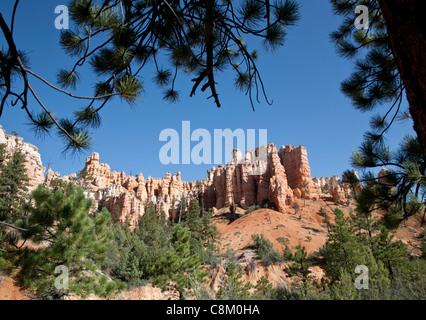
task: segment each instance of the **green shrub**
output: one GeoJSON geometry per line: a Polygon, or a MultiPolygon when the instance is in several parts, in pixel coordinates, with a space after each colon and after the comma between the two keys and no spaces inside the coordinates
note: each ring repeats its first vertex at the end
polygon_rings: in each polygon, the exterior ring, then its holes
{"type": "Polygon", "coordinates": [[[272,243],[262,235],[252,235],[252,238],[255,242],[247,247],[254,249],[259,259],[263,261],[266,265],[270,265],[277,262],[281,262],[286,260],[284,256],[277,252],[273,247],[272,243]]]}

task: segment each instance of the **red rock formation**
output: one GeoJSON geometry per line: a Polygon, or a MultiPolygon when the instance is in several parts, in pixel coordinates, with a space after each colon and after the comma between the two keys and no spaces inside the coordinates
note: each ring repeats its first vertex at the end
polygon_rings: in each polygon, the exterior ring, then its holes
{"type": "MultiPolygon", "coordinates": [[[[168,172],[164,178],[147,177],[146,181],[142,173],[136,177],[127,175],[123,172],[112,171],[108,164],[99,162],[99,154],[95,152],[91,156],[86,158],[85,166],[82,172],[89,184],[87,192],[88,196],[94,200],[94,210],[102,206],[106,206],[115,220],[123,222],[128,221],[131,226],[135,226],[139,218],[144,214],[146,206],[149,202],[153,202],[158,212],[163,211],[167,217],[178,218],[182,199],[188,208],[192,199],[196,198],[202,200],[201,206],[205,209],[219,209],[236,205],[246,209],[251,206],[266,200],[274,204],[278,211],[285,212],[291,207],[295,197],[303,197],[309,199],[316,199],[322,195],[321,187],[329,183],[331,195],[339,202],[345,202],[351,193],[348,187],[343,184],[337,175],[330,178],[311,178],[306,149],[302,146],[296,147],[289,145],[282,147],[279,152],[273,142],[253,150],[247,151],[243,160],[240,150],[234,148],[232,160],[225,166],[221,164],[207,172],[207,178],[198,182],[183,182],[180,171],[173,175],[168,172]],[[300,186],[307,180],[307,187],[300,186]]],[[[7,151],[12,153],[19,149],[24,154],[28,162],[27,166],[32,188],[43,182],[45,186],[49,187],[54,179],[69,181],[75,179],[76,173],[62,178],[49,167],[45,177],[40,155],[35,146],[23,142],[22,138],[6,135],[4,130],[0,130],[0,143],[5,143],[7,151]]]]}
{"type": "MultiPolygon", "coordinates": [[[[246,153],[244,159],[241,158],[241,152],[235,148],[232,160],[225,166],[221,164],[207,172],[207,178],[196,183],[182,181],[180,172],[174,175],[167,172],[165,178],[158,178],[148,177],[146,181],[141,173],[136,177],[126,176],[124,172],[112,172],[107,164],[99,163],[99,154],[95,153],[86,159],[86,164],[84,170],[91,179],[92,197],[98,205],[104,205],[112,212],[115,219],[121,221],[129,220],[130,226],[134,226],[140,216],[144,214],[145,206],[152,201],[159,212],[163,211],[167,217],[177,218],[179,213],[181,200],[185,199],[187,207],[193,198],[202,198],[202,206],[206,209],[212,208],[213,210],[236,205],[246,209],[252,205],[267,200],[274,204],[278,211],[285,212],[290,208],[294,200],[294,196],[316,199],[320,194],[320,185],[314,182],[310,175],[310,170],[306,150],[303,146],[296,148],[292,146],[282,147],[279,153],[273,142],[246,153]],[[309,193],[302,192],[300,186],[304,181],[308,181],[307,189],[309,193]],[[258,155],[265,154],[263,158],[258,155]]],[[[336,189],[340,197],[346,190],[336,189]]]]}
{"type": "Polygon", "coordinates": [[[301,196],[307,199],[318,199],[321,191],[317,184],[314,183],[311,176],[309,163],[307,155],[307,150],[302,145],[296,148],[291,145],[287,145],[286,147],[282,146],[279,152],[280,158],[283,165],[287,174],[288,184],[293,190],[297,188],[301,191],[301,196]],[[304,187],[301,186],[305,183],[308,185],[304,187]]]}
{"type": "MultiPolygon", "coordinates": [[[[332,196],[333,200],[341,204],[346,204],[348,200],[354,196],[354,192],[348,184],[342,181],[339,176],[335,175],[331,177],[312,178],[314,182],[322,189],[328,184],[328,192],[324,191],[332,196]]],[[[357,171],[353,170],[352,171],[354,175],[359,178],[357,171]]],[[[355,192],[359,192],[362,187],[362,184],[355,192]]],[[[380,172],[379,175],[380,178],[380,172]]]]}
{"type": "Polygon", "coordinates": [[[226,169],[223,165],[219,165],[217,169],[214,166],[209,173],[205,184],[205,188],[208,192],[205,197],[210,200],[205,205],[207,208],[212,203],[211,199],[216,199],[215,206],[218,209],[230,206],[234,204],[246,209],[253,204],[258,203],[264,200],[268,200],[276,205],[279,211],[283,212],[292,202],[293,194],[287,183],[286,173],[282,165],[275,145],[271,143],[256,150],[246,152],[245,160],[241,159],[241,154],[239,150],[235,149],[233,155],[233,159],[227,164],[226,169]],[[255,153],[259,154],[261,152],[265,152],[265,159],[252,163],[255,153]]]}

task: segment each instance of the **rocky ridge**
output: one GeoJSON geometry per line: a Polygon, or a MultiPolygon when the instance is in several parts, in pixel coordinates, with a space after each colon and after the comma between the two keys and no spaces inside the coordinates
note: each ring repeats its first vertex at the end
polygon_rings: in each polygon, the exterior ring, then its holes
{"type": "MultiPolygon", "coordinates": [[[[194,197],[201,200],[203,208],[215,210],[236,206],[246,209],[267,200],[281,213],[289,211],[299,198],[317,200],[325,196],[332,196],[335,201],[344,203],[351,194],[349,188],[343,184],[338,176],[327,178],[312,178],[306,148],[302,146],[296,147],[291,145],[283,146],[278,150],[275,144],[270,143],[247,152],[243,158],[240,150],[234,148],[232,160],[226,165],[221,164],[207,171],[207,177],[199,181],[182,182],[181,173],[172,174],[168,172],[164,178],[145,177],[142,173],[136,176],[129,176],[122,172],[112,171],[108,164],[100,162],[99,154],[95,152],[86,159],[85,166],[80,174],[87,180],[87,196],[93,199],[95,209],[101,206],[107,207],[116,221],[126,222],[135,227],[139,218],[144,214],[146,206],[151,201],[159,212],[165,212],[166,218],[177,219],[183,200],[187,206],[194,197]],[[330,185],[330,195],[325,195],[320,188],[326,184],[330,185]],[[262,152],[266,156],[260,161],[258,155],[262,152]]],[[[21,151],[27,159],[27,170],[30,177],[30,188],[34,188],[41,183],[49,187],[55,179],[69,181],[77,177],[77,173],[62,177],[49,167],[44,176],[45,168],[42,164],[40,155],[36,147],[28,143],[24,143],[22,138],[6,134],[4,130],[0,130],[0,143],[5,143],[9,152],[21,151]]]]}

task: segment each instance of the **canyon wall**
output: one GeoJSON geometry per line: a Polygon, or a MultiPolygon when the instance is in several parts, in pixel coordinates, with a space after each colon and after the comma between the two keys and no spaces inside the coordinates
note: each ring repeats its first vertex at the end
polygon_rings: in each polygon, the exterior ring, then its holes
{"type": "Polygon", "coordinates": [[[195,198],[201,201],[205,209],[216,209],[227,208],[234,205],[247,209],[251,206],[266,201],[272,203],[278,211],[283,213],[290,210],[296,198],[317,199],[322,196],[321,187],[310,175],[310,169],[306,149],[302,146],[282,146],[279,153],[274,143],[270,143],[255,150],[247,151],[243,159],[239,149],[234,149],[232,159],[226,166],[221,164],[208,170],[206,178],[197,182],[182,182],[180,171],[173,175],[168,172],[164,178],[155,178],[149,177],[145,180],[144,176],[140,174],[136,177],[128,176],[123,172],[111,171],[109,165],[99,162],[99,153],[94,153],[86,159],[86,163],[82,172],[90,179],[89,183],[90,189],[89,196],[93,198],[96,204],[100,206],[106,206],[117,220],[122,221],[128,220],[130,225],[134,225],[139,217],[143,215],[146,205],[150,202],[154,203],[157,210],[165,213],[167,218],[178,219],[182,198],[186,201],[185,206],[189,205],[190,201],[195,198]],[[251,161],[263,151],[266,156],[263,160],[251,161]]]}
{"type": "Polygon", "coordinates": [[[291,145],[283,146],[278,150],[275,144],[271,143],[246,152],[243,158],[240,150],[234,148],[232,159],[226,166],[221,164],[208,170],[204,180],[187,182],[182,181],[181,173],[172,174],[168,172],[164,178],[145,177],[142,173],[136,176],[129,176],[122,172],[112,171],[108,164],[100,162],[99,154],[95,152],[86,159],[85,166],[80,173],[62,177],[49,168],[44,176],[45,169],[42,164],[40,155],[36,147],[28,143],[24,143],[22,138],[6,134],[0,127],[0,143],[6,144],[6,150],[10,154],[19,150],[24,154],[27,161],[27,171],[30,178],[30,188],[35,188],[39,183],[49,187],[56,178],[65,181],[77,181],[77,175],[85,183],[87,196],[94,200],[94,210],[104,206],[111,212],[114,220],[122,222],[126,221],[133,227],[144,213],[148,203],[152,202],[158,212],[164,212],[167,218],[178,220],[182,206],[188,207],[192,199],[199,199],[204,209],[215,209],[228,208],[235,205],[247,209],[251,206],[266,201],[272,203],[278,211],[284,213],[291,209],[297,198],[302,198],[315,200],[326,195],[322,191],[321,186],[329,185],[328,193],[338,202],[344,203],[350,196],[350,190],[343,184],[338,176],[327,178],[312,178],[306,149],[302,146],[296,147],[291,145]],[[265,157],[258,157],[262,153],[265,157]]]}

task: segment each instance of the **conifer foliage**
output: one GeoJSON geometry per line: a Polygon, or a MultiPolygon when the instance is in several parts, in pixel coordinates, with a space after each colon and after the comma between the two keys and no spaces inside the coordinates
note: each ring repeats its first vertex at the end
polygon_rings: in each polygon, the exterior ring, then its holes
{"type": "Polygon", "coordinates": [[[123,286],[118,282],[109,280],[101,271],[101,267],[106,259],[112,238],[112,234],[108,227],[111,218],[109,212],[105,209],[93,215],[88,215],[92,205],[91,200],[86,199],[82,189],[69,185],[54,190],[50,190],[40,186],[32,193],[32,201],[24,207],[26,213],[23,219],[14,222],[20,228],[22,241],[26,240],[30,243],[9,257],[11,262],[19,268],[14,277],[20,287],[26,288],[35,293],[38,297],[58,299],[68,295],[74,294],[83,298],[92,293],[101,296],[108,296],[123,286]],[[66,271],[66,288],[64,283],[58,286],[59,267],[66,271]]]}
{"type": "Polygon", "coordinates": [[[2,274],[13,275],[17,285],[34,293],[35,297],[47,299],[59,299],[73,294],[84,297],[92,293],[102,296],[107,296],[124,287],[117,281],[110,281],[102,272],[101,267],[105,263],[112,237],[112,233],[108,226],[111,220],[110,213],[105,209],[97,213],[90,214],[93,202],[85,197],[83,189],[70,184],[59,184],[53,189],[47,189],[41,185],[29,195],[26,186],[27,178],[25,163],[25,158],[19,151],[8,157],[4,145],[0,145],[0,270],[2,274]]]}
{"type": "Polygon", "coordinates": [[[27,184],[29,180],[26,171],[24,155],[18,151],[13,153],[9,158],[6,151],[6,147],[4,144],[0,144],[0,221],[9,221],[14,218],[16,218],[25,198],[25,195],[27,191],[27,184]]]}
{"type": "MultiPolygon", "coordinates": [[[[373,111],[384,105],[384,112],[371,117],[370,125],[371,130],[365,133],[363,141],[359,149],[353,153],[352,165],[365,173],[361,180],[349,171],[345,172],[344,179],[357,189],[362,182],[367,186],[358,197],[360,208],[364,212],[380,209],[387,213],[388,227],[397,226],[399,222],[420,211],[425,210],[421,203],[425,201],[426,167],[424,132],[422,128],[425,106],[420,106],[422,97],[418,96],[417,104],[410,97],[415,79],[408,81],[401,72],[404,68],[400,59],[395,58],[396,51],[392,39],[406,37],[402,34],[395,34],[393,29],[389,29],[388,12],[383,13],[383,7],[387,7],[386,1],[370,0],[357,1],[343,0],[330,0],[334,12],[345,17],[341,26],[331,34],[331,38],[340,54],[344,57],[354,60],[354,70],[350,77],[342,82],[341,91],[350,98],[355,108],[363,112],[373,111]],[[412,119],[417,137],[407,135],[401,142],[398,150],[392,151],[386,143],[386,134],[396,120],[412,119]],[[363,4],[368,10],[368,28],[358,29],[354,23],[355,8],[363,4]],[[383,167],[388,168],[388,174],[380,182],[374,169],[383,167]],[[408,95],[409,106],[404,102],[408,95]]],[[[408,11],[415,12],[414,8],[419,6],[419,1],[393,1],[394,5],[405,7],[408,11]]],[[[415,61],[404,61],[403,65],[416,65],[415,61]]],[[[419,31],[416,27],[409,36],[415,36],[419,31]]],[[[407,16],[404,20],[410,20],[407,16]]]]}
{"type": "Polygon", "coordinates": [[[264,1],[245,0],[238,4],[232,1],[213,0],[203,1],[186,0],[182,1],[106,0],[73,0],[68,3],[70,17],[75,28],[63,31],[59,43],[65,51],[76,62],[68,69],[60,69],[57,74],[57,85],[51,83],[30,69],[27,62],[28,58],[16,46],[13,35],[14,22],[19,0],[15,0],[11,22],[0,14],[0,27],[8,47],[0,52],[0,84],[1,90],[0,118],[6,102],[11,99],[13,105],[19,104],[26,112],[36,133],[42,134],[57,129],[59,135],[65,142],[65,151],[80,151],[88,148],[92,145],[90,130],[98,128],[101,123],[100,110],[116,96],[133,106],[144,92],[142,75],[146,77],[148,66],[155,68],[155,74],[151,80],[161,88],[164,101],[177,102],[180,94],[176,79],[180,73],[191,74],[191,85],[189,95],[194,96],[198,90],[207,91],[217,107],[221,106],[217,84],[217,75],[228,70],[234,74],[235,88],[248,95],[253,108],[255,99],[262,93],[269,104],[257,62],[260,53],[248,47],[247,39],[259,38],[267,50],[274,50],[284,45],[288,28],[294,25],[299,17],[297,4],[294,0],[264,1]],[[84,102],[84,106],[75,109],[72,118],[61,117],[45,105],[32,87],[33,78],[40,80],[52,89],[84,102]],[[87,64],[97,76],[93,96],[83,96],[71,93],[80,84],[82,71],[87,64]],[[33,96],[41,107],[40,112],[34,114],[28,107],[28,96],[33,96]],[[15,77],[24,81],[20,89],[13,87],[15,77]]]}
{"type": "Polygon", "coordinates": [[[7,153],[5,144],[0,144],[0,251],[16,250],[15,246],[18,238],[16,227],[14,230],[14,222],[22,216],[22,207],[27,197],[27,187],[26,185],[29,179],[26,173],[25,162],[25,158],[22,153],[16,152],[11,155],[7,153]]]}

